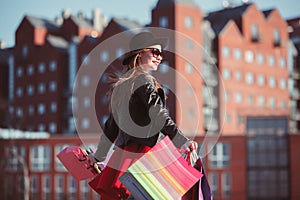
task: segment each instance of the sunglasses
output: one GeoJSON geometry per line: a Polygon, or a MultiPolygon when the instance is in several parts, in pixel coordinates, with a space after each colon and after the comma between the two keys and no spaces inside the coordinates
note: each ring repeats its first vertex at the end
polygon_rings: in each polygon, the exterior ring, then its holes
{"type": "Polygon", "coordinates": [[[155,48],[146,48],[152,51],[151,52],[154,58],[158,58],[156,57],[161,56],[162,59],[164,55],[163,56],[163,51],[162,53],[159,49],[155,48]]]}

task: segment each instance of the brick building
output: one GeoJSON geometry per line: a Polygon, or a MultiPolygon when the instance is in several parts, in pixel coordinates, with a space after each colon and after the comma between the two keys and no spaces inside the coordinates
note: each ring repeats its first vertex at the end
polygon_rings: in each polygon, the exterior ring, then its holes
{"type": "Polygon", "coordinates": [[[297,199],[300,195],[298,191],[300,176],[296,169],[300,166],[297,158],[299,141],[298,130],[294,129],[296,134],[290,134],[290,94],[288,89],[289,69],[297,55],[297,47],[293,52],[294,59],[289,58],[291,43],[288,32],[288,23],[281,16],[277,9],[262,11],[253,3],[223,9],[205,14],[192,0],[185,1],[159,0],[152,11],[151,24],[143,25],[129,19],[112,18],[107,24],[99,12],[95,11],[92,19],[88,19],[81,13],[75,16],[66,11],[62,16],[54,21],[28,16],[24,17],[16,32],[16,45],[11,49],[0,50],[0,56],[9,54],[8,59],[0,60],[1,68],[5,74],[0,86],[8,89],[0,94],[8,103],[6,113],[2,115],[11,127],[25,131],[45,131],[50,133],[49,138],[38,139],[0,139],[1,146],[8,160],[3,185],[18,185],[18,187],[6,188],[0,196],[8,200],[12,194],[24,195],[24,185],[17,184],[18,180],[23,180],[24,165],[18,165],[19,161],[10,158],[15,150],[29,163],[36,161],[41,168],[29,167],[30,183],[30,194],[33,199],[62,199],[66,193],[70,199],[93,199],[97,196],[86,188],[86,183],[77,183],[64,171],[57,170],[55,156],[58,150],[67,145],[95,145],[99,138],[97,124],[102,125],[107,117],[109,101],[106,95],[110,87],[109,77],[111,73],[123,73],[119,66],[121,59],[115,59],[109,64],[113,57],[121,58],[128,48],[125,43],[109,43],[109,48],[97,49],[113,36],[125,31],[143,28],[159,27],[174,31],[178,34],[169,34],[170,42],[165,58],[159,70],[153,74],[162,82],[168,96],[167,104],[171,115],[187,136],[195,136],[201,147],[199,152],[203,157],[206,169],[215,199],[297,199]],[[105,68],[100,77],[90,73],[82,73],[81,68],[105,68]],[[95,94],[88,94],[96,79],[98,80],[95,94]],[[96,123],[89,115],[96,107],[97,119],[96,123]],[[74,84],[82,92],[77,97],[73,90],[74,84]],[[82,139],[82,134],[74,135],[75,132],[84,133],[87,138],[82,139]],[[185,84],[183,80],[188,80],[189,84],[185,84]],[[194,129],[195,122],[199,123],[194,129]],[[94,102],[98,102],[94,108],[94,102]]]}

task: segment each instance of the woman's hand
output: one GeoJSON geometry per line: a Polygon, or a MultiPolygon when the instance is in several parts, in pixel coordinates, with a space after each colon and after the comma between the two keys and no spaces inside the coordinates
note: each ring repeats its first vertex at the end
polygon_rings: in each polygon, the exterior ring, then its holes
{"type": "Polygon", "coordinates": [[[188,141],[184,143],[181,147],[181,149],[186,150],[189,152],[191,152],[195,150],[197,150],[198,146],[197,142],[196,142],[192,140],[188,140],[188,141]]]}

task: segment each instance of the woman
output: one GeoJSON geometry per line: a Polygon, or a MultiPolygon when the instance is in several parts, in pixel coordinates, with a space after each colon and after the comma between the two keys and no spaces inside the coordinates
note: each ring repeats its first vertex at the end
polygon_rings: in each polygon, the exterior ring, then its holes
{"type": "Polygon", "coordinates": [[[127,168],[144,153],[156,144],[161,133],[170,137],[176,147],[187,149],[195,143],[184,136],[170,117],[165,106],[165,96],[163,90],[157,82],[155,78],[148,73],[157,69],[163,58],[162,50],[167,46],[168,38],[155,38],[151,32],[141,32],[133,37],[130,42],[130,51],[124,58],[123,63],[127,68],[127,72],[118,80],[114,86],[111,98],[111,111],[108,119],[105,124],[104,131],[94,156],[100,162],[104,161],[112,144],[115,144],[116,149],[110,158],[107,166],[103,169],[98,186],[100,186],[101,199],[126,199],[130,194],[118,179],[127,168]]]}

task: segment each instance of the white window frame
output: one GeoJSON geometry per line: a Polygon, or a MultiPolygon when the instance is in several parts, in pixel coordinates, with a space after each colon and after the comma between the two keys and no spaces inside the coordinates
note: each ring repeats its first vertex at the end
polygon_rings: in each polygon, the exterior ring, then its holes
{"type": "Polygon", "coordinates": [[[49,145],[32,145],[30,151],[30,156],[31,170],[34,171],[49,171],[51,168],[51,149],[49,145]]]}

